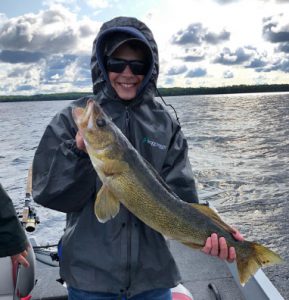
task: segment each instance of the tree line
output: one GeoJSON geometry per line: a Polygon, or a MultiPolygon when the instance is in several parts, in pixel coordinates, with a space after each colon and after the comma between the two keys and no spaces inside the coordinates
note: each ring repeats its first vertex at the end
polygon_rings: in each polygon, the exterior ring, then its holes
{"type": "MultiPolygon", "coordinates": [[[[203,95],[220,94],[243,93],[275,92],[289,92],[289,84],[279,84],[267,85],[239,85],[219,87],[208,87],[190,88],[192,87],[184,88],[180,87],[164,88],[158,88],[159,91],[162,96],[171,96],[194,95],[203,95]]],[[[74,100],[92,93],[78,92],[72,92],[70,93],[56,93],[50,94],[24,95],[14,95],[0,96],[0,102],[40,101],[67,100],[74,100]]]]}

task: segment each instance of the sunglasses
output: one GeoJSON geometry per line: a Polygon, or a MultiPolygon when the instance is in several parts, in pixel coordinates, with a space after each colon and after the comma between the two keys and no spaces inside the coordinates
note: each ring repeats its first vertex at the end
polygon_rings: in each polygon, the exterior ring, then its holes
{"type": "Polygon", "coordinates": [[[118,73],[122,73],[126,67],[128,65],[134,75],[146,75],[148,67],[147,64],[142,61],[138,60],[127,60],[118,58],[108,57],[106,63],[106,67],[107,71],[112,72],[118,73]]]}

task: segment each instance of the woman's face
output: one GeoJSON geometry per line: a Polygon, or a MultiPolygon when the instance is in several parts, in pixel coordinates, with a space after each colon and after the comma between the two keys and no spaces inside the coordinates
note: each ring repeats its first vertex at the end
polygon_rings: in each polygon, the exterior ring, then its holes
{"type": "MultiPolygon", "coordinates": [[[[111,84],[114,89],[119,97],[124,100],[132,100],[136,95],[138,89],[141,83],[144,78],[144,75],[136,75],[132,73],[132,71],[127,64],[125,68],[121,73],[112,72],[108,72],[108,76],[111,84]]],[[[137,51],[130,48],[128,44],[123,44],[115,50],[111,56],[114,58],[128,60],[135,60],[144,61],[144,55],[141,50],[137,51]]]]}

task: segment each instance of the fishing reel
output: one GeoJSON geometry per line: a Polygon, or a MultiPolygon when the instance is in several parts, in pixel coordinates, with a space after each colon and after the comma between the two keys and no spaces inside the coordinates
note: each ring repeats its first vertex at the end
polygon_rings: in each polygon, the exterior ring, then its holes
{"type": "Polygon", "coordinates": [[[36,225],[40,223],[39,218],[36,213],[36,212],[35,208],[30,205],[31,200],[29,199],[31,198],[26,198],[25,201],[24,207],[22,213],[21,217],[20,215],[22,225],[24,229],[28,232],[32,232],[35,230],[36,226],[36,225]]]}

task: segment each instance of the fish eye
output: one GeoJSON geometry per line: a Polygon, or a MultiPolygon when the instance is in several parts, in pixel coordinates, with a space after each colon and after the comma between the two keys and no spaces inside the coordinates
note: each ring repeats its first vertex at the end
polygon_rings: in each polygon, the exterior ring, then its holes
{"type": "Polygon", "coordinates": [[[106,126],[106,122],[105,119],[101,118],[96,120],[96,124],[98,127],[102,127],[106,126]]]}

